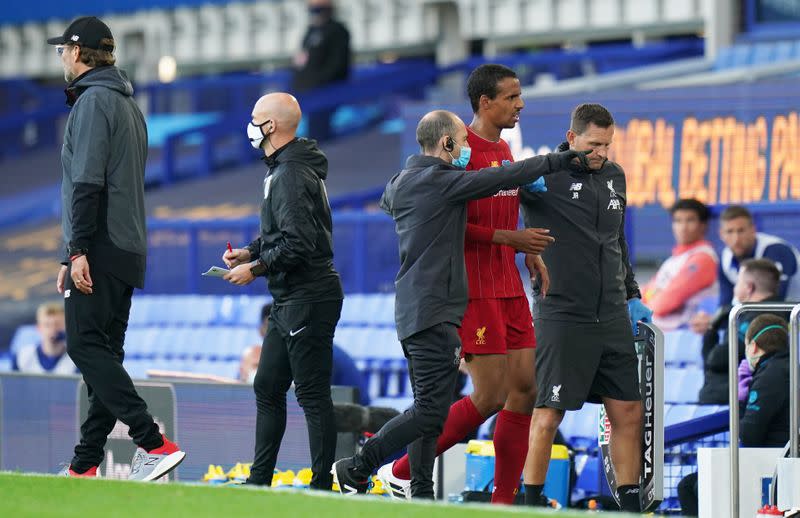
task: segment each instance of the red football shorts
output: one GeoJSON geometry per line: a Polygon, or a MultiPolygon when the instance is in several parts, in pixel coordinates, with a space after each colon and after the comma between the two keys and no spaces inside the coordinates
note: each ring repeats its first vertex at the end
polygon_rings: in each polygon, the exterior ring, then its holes
{"type": "Polygon", "coordinates": [[[524,296],[511,298],[485,299],[471,299],[468,304],[459,333],[462,343],[462,354],[505,354],[508,350],[532,348],[536,348],[536,342],[528,299],[524,296]]]}

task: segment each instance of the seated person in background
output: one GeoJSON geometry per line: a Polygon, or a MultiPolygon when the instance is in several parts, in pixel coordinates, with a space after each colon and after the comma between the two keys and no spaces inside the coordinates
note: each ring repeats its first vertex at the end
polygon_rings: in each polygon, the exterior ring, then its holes
{"type": "MultiPolygon", "coordinates": [[[[363,375],[347,352],[333,344],[333,356],[331,385],[340,386],[350,386],[359,388],[359,401],[361,405],[368,406],[370,402],[367,383],[363,375]]],[[[258,368],[261,353],[262,345],[253,345],[243,351],[240,363],[239,381],[252,383],[258,368]]],[[[259,332],[262,338],[266,335],[272,304],[267,302],[262,308],[259,332]]]]}
{"type": "MultiPolygon", "coordinates": [[[[740,434],[740,444],[744,447],[782,447],[789,441],[789,360],[788,343],[789,339],[787,322],[783,318],[769,314],[762,314],[753,319],[747,328],[745,337],[746,355],[739,368],[740,434]]],[[[698,512],[698,477],[696,472],[683,478],[678,485],[678,493],[683,516],[696,516],[698,512]]]]}
{"type": "MultiPolygon", "coordinates": [[[[757,232],[751,213],[743,206],[728,206],[720,216],[720,237],[726,246],[722,251],[718,275],[719,281],[719,303],[720,307],[737,303],[733,290],[742,262],[752,258],[764,258],[772,260],[777,266],[781,274],[778,294],[781,300],[800,301],[800,275],[797,275],[800,258],[800,251],[784,240],[776,236],[757,232]]],[[[711,324],[711,316],[704,312],[698,312],[690,321],[690,328],[697,333],[705,333],[711,324]]]]}
{"type": "MultiPolygon", "coordinates": [[[[705,377],[704,384],[699,393],[699,403],[704,404],[725,404],[729,403],[728,386],[728,360],[729,356],[728,339],[728,316],[732,307],[728,305],[721,308],[713,318],[711,328],[704,334],[702,351],[705,377]],[[723,331],[721,341],[719,337],[719,330],[723,331]]],[[[778,302],[782,299],[778,294],[780,279],[780,273],[776,265],[768,259],[750,259],[742,263],[734,290],[734,297],[741,302],[778,302]]],[[[745,356],[745,329],[757,314],[745,313],[740,321],[738,337],[739,350],[738,355],[740,362],[745,356]]]]}
{"type": "Polygon", "coordinates": [[[672,219],[672,230],[676,243],[671,256],[662,264],[654,277],[643,289],[643,302],[653,310],[653,322],[665,331],[673,330],[687,325],[690,318],[696,311],[699,303],[705,298],[716,295],[717,283],[718,258],[710,242],[705,239],[710,212],[706,205],[695,199],[681,199],[674,204],[670,211],[672,219]]]}
{"type": "Polygon", "coordinates": [[[741,445],[745,447],[782,447],[789,441],[789,356],[788,343],[789,339],[787,322],[783,318],[769,314],[763,314],[753,319],[746,332],[746,357],[739,366],[739,398],[741,410],[740,423],[740,435],[741,445]]]}
{"type": "Polygon", "coordinates": [[[40,304],[36,313],[37,329],[40,335],[40,343],[22,346],[12,359],[12,370],[25,373],[73,375],[78,373],[77,368],[67,354],[66,348],[65,316],[62,302],[40,304]]]}

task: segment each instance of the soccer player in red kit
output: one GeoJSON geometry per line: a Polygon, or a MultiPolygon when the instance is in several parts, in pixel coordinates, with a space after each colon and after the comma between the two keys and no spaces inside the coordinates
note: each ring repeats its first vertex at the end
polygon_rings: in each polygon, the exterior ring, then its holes
{"type": "MultiPolygon", "coordinates": [[[[535,340],[530,309],[515,261],[515,251],[526,252],[526,264],[532,277],[538,277],[539,289],[546,293],[549,282],[546,268],[538,255],[553,239],[542,229],[517,229],[519,214],[518,188],[501,192],[491,197],[468,202],[465,253],[469,292],[469,301],[460,330],[463,354],[474,385],[474,392],[451,405],[444,429],[437,442],[437,455],[461,440],[492,415],[498,413],[494,436],[496,459],[492,502],[510,504],[514,501],[526,456],[531,415],[536,397],[535,368],[535,340]]],[[[468,170],[495,167],[513,159],[509,146],[500,136],[502,129],[515,127],[523,105],[520,82],[513,70],[501,65],[487,64],[476,68],[469,77],[467,87],[474,114],[473,120],[468,129],[468,142],[472,150],[468,170]]],[[[378,477],[394,497],[409,497],[409,463],[406,456],[379,469],[378,477]]]]}

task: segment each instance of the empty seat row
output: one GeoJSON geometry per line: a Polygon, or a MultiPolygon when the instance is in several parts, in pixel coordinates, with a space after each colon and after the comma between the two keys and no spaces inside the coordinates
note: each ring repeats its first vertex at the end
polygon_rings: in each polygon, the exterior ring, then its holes
{"type": "Polygon", "coordinates": [[[733,68],[762,65],[784,61],[800,59],[800,40],[782,40],[784,41],[749,43],[739,43],[719,50],[713,67],[717,70],[729,69],[733,68]]]}
{"type": "Polygon", "coordinates": [[[136,327],[158,325],[240,325],[256,327],[260,324],[261,307],[271,299],[265,296],[248,296],[176,295],[141,295],[133,298],[129,320],[129,327],[136,327]]]}
{"type": "MultiPolygon", "coordinates": [[[[256,327],[260,322],[261,307],[271,299],[264,296],[163,295],[141,295],[133,298],[128,326],[135,327],[158,325],[239,325],[256,327]]],[[[344,324],[394,326],[394,294],[353,294],[345,297],[340,322],[344,324]]]]}

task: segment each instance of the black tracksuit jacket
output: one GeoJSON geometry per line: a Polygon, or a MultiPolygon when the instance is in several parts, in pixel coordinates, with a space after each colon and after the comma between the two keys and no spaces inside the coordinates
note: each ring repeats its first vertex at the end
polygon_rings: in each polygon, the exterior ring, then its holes
{"type": "MultiPolygon", "coordinates": [[[[525,227],[547,227],[556,241],[544,250],[542,257],[549,270],[551,282],[546,298],[540,296],[538,286],[534,286],[533,318],[577,322],[604,322],[628,315],[627,300],[641,295],[629,260],[625,232],[626,184],[624,170],[615,163],[607,161],[599,171],[575,171],[567,169],[548,175],[546,179],[547,191],[536,193],[519,190],[525,227]]],[[[559,150],[565,150],[563,143],[559,150]]]]}
{"type": "Polygon", "coordinates": [[[332,217],[324,182],[327,175],[328,164],[326,156],[319,150],[315,141],[297,137],[264,160],[270,169],[264,179],[264,194],[260,212],[260,236],[247,246],[253,260],[257,260],[265,266],[269,289],[276,305],[302,304],[344,299],[339,275],[333,264],[332,217]]]}

